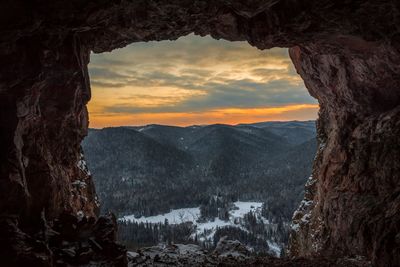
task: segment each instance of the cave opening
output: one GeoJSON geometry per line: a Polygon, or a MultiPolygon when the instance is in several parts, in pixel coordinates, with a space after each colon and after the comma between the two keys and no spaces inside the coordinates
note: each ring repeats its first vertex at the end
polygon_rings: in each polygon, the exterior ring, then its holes
{"type": "Polygon", "coordinates": [[[110,53],[92,54],[89,66],[92,94],[89,104],[89,134],[83,142],[83,150],[101,202],[101,213],[114,212],[119,219],[119,240],[130,249],[174,243],[193,243],[212,251],[222,236],[238,240],[258,254],[265,253],[277,256],[283,255],[288,243],[292,215],[304,197],[304,185],[310,176],[317,146],[315,121],[318,110],[317,100],[310,96],[289,57],[287,49],[277,48],[262,51],[244,42],[233,42],[190,34],[175,41],[136,43],[110,53]]]}

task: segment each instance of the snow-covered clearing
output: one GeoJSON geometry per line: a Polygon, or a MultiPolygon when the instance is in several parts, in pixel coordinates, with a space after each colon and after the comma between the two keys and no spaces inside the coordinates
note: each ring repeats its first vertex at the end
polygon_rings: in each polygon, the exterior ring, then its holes
{"type": "MultiPolygon", "coordinates": [[[[206,233],[207,240],[208,239],[212,238],[215,233],[217,227],[233,226],[248,231],[241,225],[241,221],[247,213],[251,211],[261,215],[262,202],[248,202],[238,201],[233,203],[235,207],[229,212],[229,221],[224,221],[218,218],[205,222],[196,222],[200,217],[200,207],[190,208],[184,208],[171,210],[170,212],[160,215],[136,218],[132,215],[125,216],[119,219],[125,221],[149,223],[164,223],[167,218],[169,224],[178,224],[186,222],[192,222],[196,227],[196,232],[200,240],[204,239],[203,233],[206,233]]],[[[268,245],[273,253],[279,256],[280,252],[280,248],[276,243],[268,241],[268,245]]],[[[269,222],[264,218],[262,218],[264,222],[269,222]]]]}
{"type": "Polygon", "coordinates": [[[255,212],[256,211],[261,209],[263,203],[261,202],[248,202],[236,201],[238,202],[234,202],[234,205],[239,209],[234,209],[234,210],[230,212],[230,215],[235,218],[243,218],[245,214],[249,213],[251,211],[255,212]]]}
{"type": "Polygon", "coordinates": [[[169,224],[178,224],[191,221],[195,223],[196,221],[200,216],[200,210],[197,206],[196,208],[188,208],[176,209],[172,210],[168,213],[160,215],[145,217],[143,216],[139,218],[135,218],[135,216],[133,215],[124,216],[121,220],[135,222],[141,223],[139,222],[147,223],[145,222],[152,223],[164,223],[167,218],[169,224]]]}
{"type": "Polygon", "coordinates": [[[198,223],[197,221],[200,217],[200,207],[190,208],[174,209],[167,213],[160,215],[145,217],[135,218],[134,214],[122,217],[121,220],[125,221],[149,223],[164,223],[167,218],[169,224],[177,224],[192,221],[197,227],[198,231],[203,232],[204,229],[211,230],[215,229],[217,226],[219,227],[231,225],[232,226],[236,226],[235,219],[240,219],[244,217],[244,215],[252,211],[254,212],[261,209],[262,205],[262,202],[246,202],[238,201],[234,202],[235,208],[229,212],[230,214],[230,221],[223,221],[217,218],[213,219],[215,220],[202,223],[198,223]]]}
{"type": "Polygon", "coordinates": [[[249,213],[251,211],[253,212],[260,211],[262,206],[262,202],[246,202],[238,201],[234,203],[234,209],[229,212],[229,221],[224,221],[218,218],[205,222],[196,222],[200,217],[200,207],[190,208],[174,209],[167,213],[160,215],[145,217],[144,216],[137,218],[133,215],[123,216],[120,220],[142,223],[164,223],[167,218],[169,224],[177,224],[187,222],[192,222],[196,227],[198,235],[202,235],[204,232],[208,232],[207,238],[211,238],[214,234],[217,227],[232,226],[239,227],[246,230],[238,221],[244,218],[245,214],[249,213]]]}

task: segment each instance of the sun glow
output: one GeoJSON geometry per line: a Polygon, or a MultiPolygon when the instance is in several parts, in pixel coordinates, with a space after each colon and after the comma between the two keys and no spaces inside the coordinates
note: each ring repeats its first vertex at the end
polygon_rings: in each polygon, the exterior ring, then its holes
{"type": "Polygon", "coordinates": [[[186,112],[164,113],[160,112],[156,113],[141,113],[135,114],[123,113],[95,114],[96,120],[91,122],[91,127],[98,128],[109,126],[132,125],[145,125],[150,123],[183,126],[187,126],[197,124],[212,124],[217,123],[234,125],[240,123],[251,123],[261,121],[277,121],[300,120],[306,120],[310,119],[310,114],[317,114],[319,107],[317,104],[303,104],[299,105],[290,105],[278,107],[254,108],[230,108],[206,111],[204,112],[186,112]]]}
{"type": "Polygon", "coordinates": [[[90,127],[99,127],[125,125],[141,125],[154,123],[176,125],[185,125],[219,123],[233,124],[271,120],[308,120],[317,118],[318,104],[308,94],[301,79],[295,71],[285,49],[275,49],[261,51],[243,42],[216,41],[208,37],[203,38],[190,35],[174,42],[168,41],[159,42],[139,43],[112,52],[92,56],[89,68],[91,77],[93,97],[88,106],[90,113],[90,127]]]}

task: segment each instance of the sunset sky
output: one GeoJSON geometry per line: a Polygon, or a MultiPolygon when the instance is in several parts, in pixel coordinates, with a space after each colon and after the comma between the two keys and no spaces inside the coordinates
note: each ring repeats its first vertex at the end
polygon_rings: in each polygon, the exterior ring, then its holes
{"type": "Polygon", "coordinates": [[[301,79],[297,74],[289,58],[287,49],[278,48],[262,51],[250,46],[247,42],[231,42],[190,35],[174,41],[136,43],[110,53],[92,54],[89,67],[92,90],[92,99],[89,104],[90,127],[99,128],[108,126],[157,124],[178,125],[182,126],[198,124],[224,123],[233,124],[275,120],[305,120],[316,119],[318,110],[318,102],[308,94],[301,79]]]}

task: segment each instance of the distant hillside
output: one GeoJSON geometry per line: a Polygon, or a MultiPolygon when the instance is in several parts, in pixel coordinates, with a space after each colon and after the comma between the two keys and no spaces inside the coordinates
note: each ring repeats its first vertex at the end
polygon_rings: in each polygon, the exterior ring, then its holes
{"type": "Polygon", "coordinates": [[[284,139],[291,144],[300,144],[313,138],[316,136],[316,132],[315,121],[291,121],[287,122],[263,122],[251,124],[240,124],[242,125],[246,125],[265,129],[275,134],[280,136],[284,139]]]}
{"type": "Polygon", "coordinates": [[[139,127],[120,127],[97,130],[91,129],[88,136],[82,144],[89,167],[93,174],[99,196],[102,201],[102,211],[112,210],[120,215],[132,214],[149,216],[168,211],[173,208],[180,208],[196,206],[207,202],[212,195],[219,195],[233,200],[272,201],[278,203],[285,202],[285,208],[280,211],[284,217],[290,216],[302,196],[304,184],[311,172],[312,162],[316,150],[315,123],[311,121],[303,122],[268,122],[233,126],[217,124],[213,125],[182,127],[155,125],[139,127]]]}

